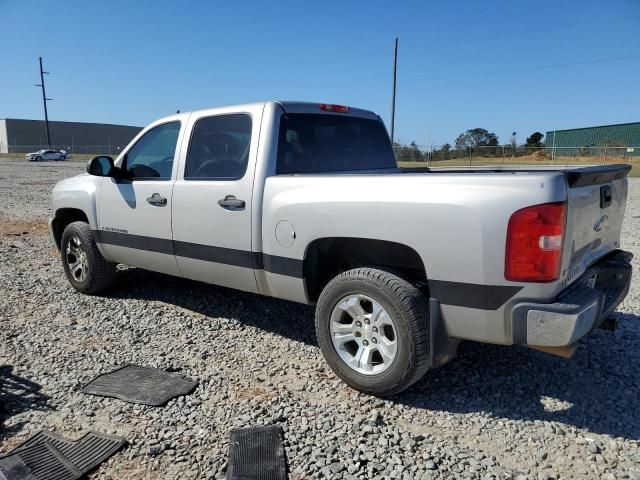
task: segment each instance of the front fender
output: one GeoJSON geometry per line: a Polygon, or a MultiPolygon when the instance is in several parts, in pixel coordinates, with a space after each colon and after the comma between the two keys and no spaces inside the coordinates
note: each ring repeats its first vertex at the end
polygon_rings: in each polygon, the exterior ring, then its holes
{"type": "MultiPolygon", "coordinates": [[[[55,186],[52,193],[52,214],[51,224],[60,218],[67,224],[69,216],[67,212],[74,211],[78,211],[83,213],[87,220],[92,230],[98,230],[97,207],[97,199],[102,178],[83,174],[60,181],[55,186]]],[[[98,249],[102,252],[100,244],[98,244],[98,249]]],[[[71,218],[78,218],[75,214],[71,218]]]]}
{"type": "Polygon", "coordinates": [[[77,209],[84,212],[92,229],[98,229],[97,216],[97,197],[100,178],[84,174],[76,176],[58,182],[54,187],[52,195],[52,208],[54,216],[60,209],[77,209]]]}

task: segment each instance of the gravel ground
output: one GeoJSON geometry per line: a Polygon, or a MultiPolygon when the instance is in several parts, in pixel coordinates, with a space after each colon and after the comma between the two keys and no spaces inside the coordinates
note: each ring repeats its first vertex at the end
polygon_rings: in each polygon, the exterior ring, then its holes
{"type": "MultiPolygon", "coordinates": [[[[357,393],[339,381],[326,365],[314,339],[312,308],[129,268],[120,273],[117,287],[104,296],[90,297],[76,293],[68,284],[46,230],[50,191],[55,181],[82,171],[83,165],[68,163],[31,164],[0,160],[0,374],[5,380],[1,398],[7,410],[1,417],[0,452],[5,452],[41,428],[50,429],[75,438],[83,430],[94,429],[126,436],[129,445],[89,476],[94,479],[157,479],[224,478],[230,427],[274,423],[283,425],[291,478],[359,479],[494,478],[534,479],[569,478],[640,478],[639,350],[640,282],[636,279],[627,298],[616,315],[621,326],[614,332],[597,331],[584,340],[571,361],[528,349],[464,343],[457,360],[426,375],[416,386],[394,399],[382,400],[357,393]],[[81,394],[79,387],[98,374],[128,362],[178,371],[201,382],[194,394],[171,401],[165,408],[147,407],[81,394]]],[[[622,244],[640,259],[640,180],[632,178],[622,244]]]]}

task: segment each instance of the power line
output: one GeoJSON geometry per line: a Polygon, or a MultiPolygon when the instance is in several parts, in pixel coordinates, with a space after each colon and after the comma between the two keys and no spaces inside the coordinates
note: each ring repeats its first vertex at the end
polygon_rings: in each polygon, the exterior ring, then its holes
{"type": "Polygon", "coordinates": [[[619,17],[600,19],[594,19],[585,21],[568,23],[557,25],[519,31],[502,33],[491,35],[455,40],[451,40],[437,43],[429,44],[430,47],[434,47],[447,45],[473,42],[483,40],[487,40],[503,38],[507,37],[525,35],[578,26],[594,24],[605,22],[610,22],[621,21],[640,18],[640,17],[619,17]]]}
{"type": "Polygon", "coordinates": [[[552,64],[540,65],[525,67],[514,68],[472,73],[425,77],[415,77],[410,80],[434,80],[480,76],[525,71],[539,70],[591,64],[626,60],[633,59],[640,59],[640,55],[630,55],[632,56],[615,57],[571,62],[552,64]]]}

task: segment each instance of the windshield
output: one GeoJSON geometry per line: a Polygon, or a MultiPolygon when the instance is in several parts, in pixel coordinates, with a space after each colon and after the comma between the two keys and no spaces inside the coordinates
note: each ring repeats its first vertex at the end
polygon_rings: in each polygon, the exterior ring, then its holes
{"type": "Polygon", "coordinates": [[[284,114],[280,123],[277,165],[277,174],[330,172],[395,168],[396,162],[388,134],[381,121],[349,116],[318,114],[284,114]]]}

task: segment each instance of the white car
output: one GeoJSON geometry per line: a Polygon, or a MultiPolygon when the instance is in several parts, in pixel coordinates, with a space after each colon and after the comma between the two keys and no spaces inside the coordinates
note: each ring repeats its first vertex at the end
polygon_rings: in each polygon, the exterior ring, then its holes
{"type": "Polygon", "coordinates": [[[29,161],[39,161],[48,160],[59,161],[63,161],[67,159],[67,152],[63,150],[41,150],[31,153],[26,153],[25,158],[29,161]]]}

